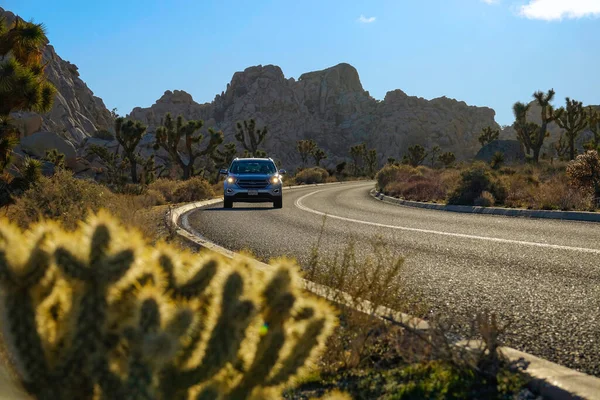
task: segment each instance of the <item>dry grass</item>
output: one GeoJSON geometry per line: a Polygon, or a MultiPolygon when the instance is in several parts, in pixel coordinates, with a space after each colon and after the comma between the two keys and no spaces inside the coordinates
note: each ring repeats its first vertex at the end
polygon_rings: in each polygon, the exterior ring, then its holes
{"type": "Polygon", "coordinates": [[[43,177],[38,184],[18,198],[15,203],[4,210],[9,219],[24,228],[43,219],[58,220],[66,229],[72,229],[91,212],[96,212],[103,207],[123,221],[126,225],[136,227],[151,241],[173,238],[173,232],[165,223],[164,216],[169,207],[168,202],[163,193],[167,193],[171,201],[175,200],[179,202],[202,200],[213,196],[213,191],[206,182],[194,179],[184,182],[160,180],[147,190],[141,187],[131,187],[124,193],[113,193],[106,187],[93,181],[76,179],[68,171],[60,171],[52,177],[43,177]]]}
{"type": "MultiPolygon", "coordinates": [[[[566,174],[567,163],[561,162],[548,163],[543,161],[538,165],[527,164],[501,168],[495,170],[478,162],[476,168],[482,168],[489,177],[491,186],[468,196],[479,205],[530,209],[594,211],[592,194],[571,185],[566,174]],[[492,196],[482,195],[483,191],[491,192],[492,196]]],[[[378,187],[385,193],[391,196],[417,201],[436,202],[447,202],[449,197],[460,187],[461,173],[473,168],[473,164],[463,164],[455,168],[447,169],[432,169],[425,167],[413,168],[405,165],[395,166],[386,165],[377,175],[378,187]]]]}

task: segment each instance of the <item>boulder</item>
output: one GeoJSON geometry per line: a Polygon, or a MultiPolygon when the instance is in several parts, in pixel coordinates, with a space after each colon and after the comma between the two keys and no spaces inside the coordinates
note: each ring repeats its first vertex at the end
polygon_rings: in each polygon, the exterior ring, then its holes
{"type": "Polygon", "coordinates": [[[72,143],[52,132],[39,132],[21,139],[20,144],[20,150],[31,156],[38,158],[44,158],[47,150],[57,149],[58,152],[65,154],[65,164],[70,168],[74,168],[77,166],[76,159],[76,150],[72,143]]]}
{"type": "Polygon", "coordinates": [[[475,159],[489,163],[496,152],[501,152],[504,156],[504,164],[516,164],[525,162],[526,157],[521,144],[518,140],[494,140],[481,148],[475,157],[475,159]]]}
{"type": "Polygon", "coordinates": [[[15,113],[11,113],[11,118],[13,119],[13,123],[17,128],[20,132],[22,138],[30,135],[41,130],[43,122],[43,118],[38,114],[31,112],[17,112],[15,113]]]}

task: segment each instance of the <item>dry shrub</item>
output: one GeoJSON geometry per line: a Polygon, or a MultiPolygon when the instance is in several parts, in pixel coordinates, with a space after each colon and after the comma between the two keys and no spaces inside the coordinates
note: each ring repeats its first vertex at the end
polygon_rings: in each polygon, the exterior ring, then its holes
{"type": "Polygon", "coordinates": [[[308,168],[301,171],[296,174],[295,178],[296,184],[310,184],[325,183],[329,177],[329,173],[325,169],[318,167],[314,167],[312,168],[308,168]]]}
{"type": "Polygon", "coordinates": [[[180,182],[178,186],[173,193],[173,202],[175,203],[190,202],[204,200],[214,197],[214,193],[211,186],[208,181],[200,177],[195,177],[188,180],[180,182]]]}
{"type": "Polygon", "coordinates": [[[495,205],[495,199],[493,195],[489,192],[487,191],[483,191],[479,197],[475,199],[474,204],[475,206],[484,207],[491,207],[495,205]]]}
{"type": "Polygon", "coordinates": [[[166,211],[165,200],[160,192],[151,189],[141,195],[129,195],[112,193],[109,189],[102,185],[90,180],[76,179],[69,171],[61,170],[51,177],[42,177],[39,183],[17,199],[16,203],[7,209],[7,214],[10,220],[25,228],[43,219],[49,219],[59,221],[66,229],[73,229],[92,212],[96,212],[102,208],[107,209],[127,225],[136,227],[152,240],[157,240],[171,235],[164,221],[164,215],[166,211]]]}
{"type": "Polygon", "coordinates": [[[179,187],[180,181],[164,178],[160,178],[155,181],[148,186],[148,190],[153,190],[161,193],[167,202],[173,202],[174,194],[175,190],[179,187]]]}
{"type": "Polygon", "coordinates": [[[519,174],[515,171],[513,174],[501,176],[502,184],[506,187],[507,195],[504,204],[506,207],[517,208],[528,208],[533,202],[533,193],[536,187],[531,183],[530,178],[519,174]]]}
{"type": "Polygon", "coordinates": [[[377,185],[380,190],[386,192],[386,187],[390,184],[396,182],[404,182],[413,176],[420,174],[416,169],[408,165],[390,165],[388,164],[381,169],[376,175],[377,185]]]}
{"type": "Polygon", "coordinates": [[[448,204],[459,205],[474,205],[475,200],[479,198],[485,190],[490,192],[499,204],[503,203],[507,195],[506,190],[501,181],[494,177],[485,164],[477,163],[472,166],[461,173],[461,179],[458,186],[451,192],[448,198],[448,204]]]}
{"type": "Polygon", "coordinates": [[[9,218],[23,228],[42,219],[48,219],[59,220],[66,228],[75,228],[78,221],[85,219],[90,210],[94,212],[114,201],[117,195],[113,193],[107,188],[93,181],[74,178],[71,173],[65,170],[60,170],[51,177],[42,177],[37,185],[24,193],[8,210],[9,218]]]}
{"type": "Polygon", "coordinates": [[[532,198],[528,208],[547,210],[561,210],[565,211],[576,210],[589,210],[593,209],[593,197],[591,193],[580,191],[567,183],[565,177],[555,177],[549,181],[541,184],[532,190],[532,198]]]}
{"type": "Polygon", "coordinates": [[[204,200],[215,196],[215,192],[209,183],[204,178],[198,177],[194,177],[185,181],[172,180],[163,178],[157,180],[148,186],[148,190],[155,190],[163,195],[167,202],[172,203],[178,203],[204,200]]]}

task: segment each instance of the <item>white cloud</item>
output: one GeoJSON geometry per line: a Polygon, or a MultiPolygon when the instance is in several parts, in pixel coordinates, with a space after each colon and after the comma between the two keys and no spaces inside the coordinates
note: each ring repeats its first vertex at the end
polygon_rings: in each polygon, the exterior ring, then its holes
{"type": "Polygon", "coordinates": [[[600,0],[529,0],[529,4],[521,6],[518,12],[520,15],[530,19],[537,19],[549,21],[556,20],[561,20],[564,18],[573,19],[585,17],[596,17],[600,16],[600,0]]]}
{"type": "Polygon", "coordinates": [[[363,15],[362,15],[358,18],[358,22],[367,24],[375,22],[376,18],[377,17],[366,17],[363,15]]]}

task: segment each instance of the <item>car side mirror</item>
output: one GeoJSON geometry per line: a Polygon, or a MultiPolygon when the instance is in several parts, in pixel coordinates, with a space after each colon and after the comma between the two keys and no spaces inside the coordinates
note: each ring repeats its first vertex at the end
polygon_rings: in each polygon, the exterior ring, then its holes
{"type": "Polygon", "coordinates": [[[220,172],[221,175],[226,175],[228,174],[228,170],[226,169],[221,169],[220,172]]]}
{"type": "Polygon", "coordinates": [[[279,172],[280,175],[284,175],[286,174],[286,170],[284,169],[280,169],[279,172]]]}

